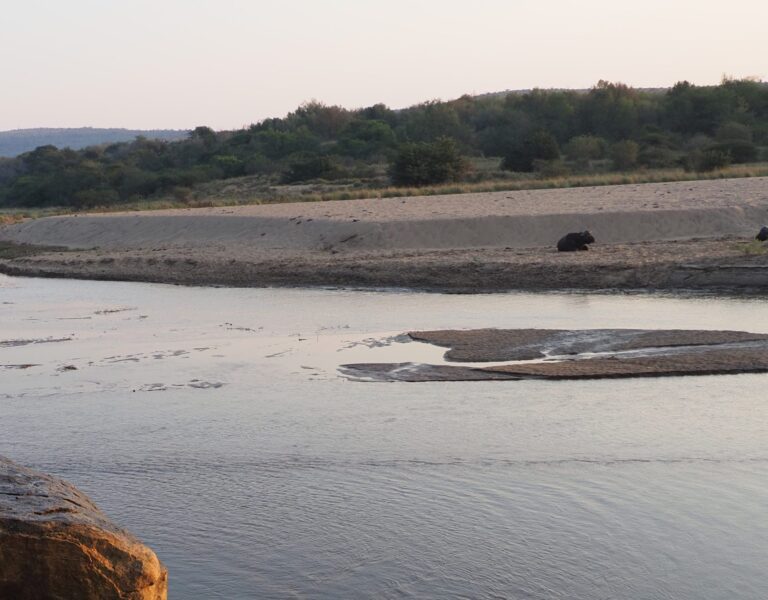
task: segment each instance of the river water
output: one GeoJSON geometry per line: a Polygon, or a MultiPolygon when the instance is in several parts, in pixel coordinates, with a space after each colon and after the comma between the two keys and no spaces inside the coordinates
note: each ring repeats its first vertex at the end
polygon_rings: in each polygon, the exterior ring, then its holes
{"type": "Polygon", "coordinates": [[[448,295],[386,291],[185,288],[150,284],[0,278],[0,372],[0,454],[70,480],[92,497],[107,514],[152,547],[169,568],[171,599],[303,598],[549,598],[723,599],[768,597],[768,404],[765,393],[768,374],[569,382],[366,383],[342,378],[337,366],[348,362],[439,361],[442,351],[422,344],[387,340],[411,329],[490,327],[740,329],[768,333],[768,301],[757,299],[638,295],[530,294],[448,295]]]}

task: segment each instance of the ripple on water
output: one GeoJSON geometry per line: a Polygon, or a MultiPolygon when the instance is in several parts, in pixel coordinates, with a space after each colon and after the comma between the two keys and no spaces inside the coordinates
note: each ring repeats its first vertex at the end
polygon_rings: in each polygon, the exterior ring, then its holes
{"type": "Polygon", "coordinates": [[[459,328],[711,328],[768,332],[766,301],[680,297],[500,294],[469,296],[305,290],[231,290],[96,282],[1,280],[0,328],[4,340],[73,336],[72,342],[0,348],[1,364],[40,364],[33,369],[3,369],[0,393],[0,454],[68,478],[90,494],[109,515],[150,544],[169,567],[173,596],[186,599],[273,597],[340,598],[755,598],[768,597],[764,568],[767,554],[768,406],[763,400],[767,375],[614,382],[488,382],[367,385],[337,377],[337,365],[371,356],[387,360],[410,345],[387,339],[405,330],[459,328]],[[223,386],[178,387],[192,381],[221,382],[223,386]],[[140,359],[106,364],[107,356],[140,359]],[[70,364],[78,370],[60,374],[57,367],[70,364]],[[142,386],[165,385],[163,394],[142,386]],[[113,312],[129,305],[136,311],[113,312]]]}

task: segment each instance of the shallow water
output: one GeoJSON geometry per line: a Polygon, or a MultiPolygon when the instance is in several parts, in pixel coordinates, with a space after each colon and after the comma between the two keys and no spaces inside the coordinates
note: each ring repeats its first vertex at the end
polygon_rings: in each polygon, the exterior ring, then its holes
{"type": "Polygon", "coordinates": [[[768,333],[768,302],[757,299],[561,294],[440,295],[400,292],[186,288],[156,285],[0,278],[0,365],[39,365],[26,368],[0,368],[0,454],[69,479],[91,496],[108,514],[151,546],[170,569],[171,598],[692,598],[768,598],[768,521],[764,515],[768,496],[768,374],[567,382],[365,383],[346,380],[336,371],[339,364],[361,361],[437,361],[443,351],[419,343],[380,342],[409,329],[485,327],[740,329],[768,333]],[[38,340],[25,345],[1,343],[38,340]]]}

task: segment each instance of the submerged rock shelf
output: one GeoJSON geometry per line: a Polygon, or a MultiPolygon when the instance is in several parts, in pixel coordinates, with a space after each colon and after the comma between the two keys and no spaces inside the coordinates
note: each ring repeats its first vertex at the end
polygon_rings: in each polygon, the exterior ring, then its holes
{"type": "Polygon", "coordinates": [[[445,330],[408,333],[412,340],[448,348],[445,361],[463,363],[505,362],[487,366],[417,364],[413,363],[361,363],[342,366],[342,371],[352,378],[376,381],[404,381],[409,382],[542,379],[590,379],[768,372],[768,335],[737,331],[611,329],[585,330],[503,329],[482,329],[478,330],[445,330]]]}

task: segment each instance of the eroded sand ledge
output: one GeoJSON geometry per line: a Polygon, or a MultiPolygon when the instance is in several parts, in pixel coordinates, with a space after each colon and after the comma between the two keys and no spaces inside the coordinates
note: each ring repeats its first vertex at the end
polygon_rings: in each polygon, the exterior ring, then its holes
{"type": "Polygon", "coordinates": [[[727,288],[766,290],[768,286],[768,248],[754,247],[754,234],[768,219],[768,178],[742,179],[401,198],[52,217],[0,228],[0,239],[18,243],[67,246],[78,251],[44,253],[0,261],[0,270],[7,274],[233,286],[307,285],[388,286],[457,291],[487,291],[521,289],[562,289],[643,288],[666,289],[727,288]],[[591,252],[557,253],[553,244],[565,233],[589,228],[598,240],[591,252]]]}
{"type": "Polygon", "coordinates": [[[342,371],[354,378],[376,381],[403,381],[407,382],[542,379],[594,379],[768,372],[768,335],[736,331],[609,329],[595,330],[493,329],[409,332],[410,339],[449,348],[445,355],[447,361],[468,363],[491,362],[506,362],[485,367],[399,363],[366,363],[343,365],[342,371]]]}

